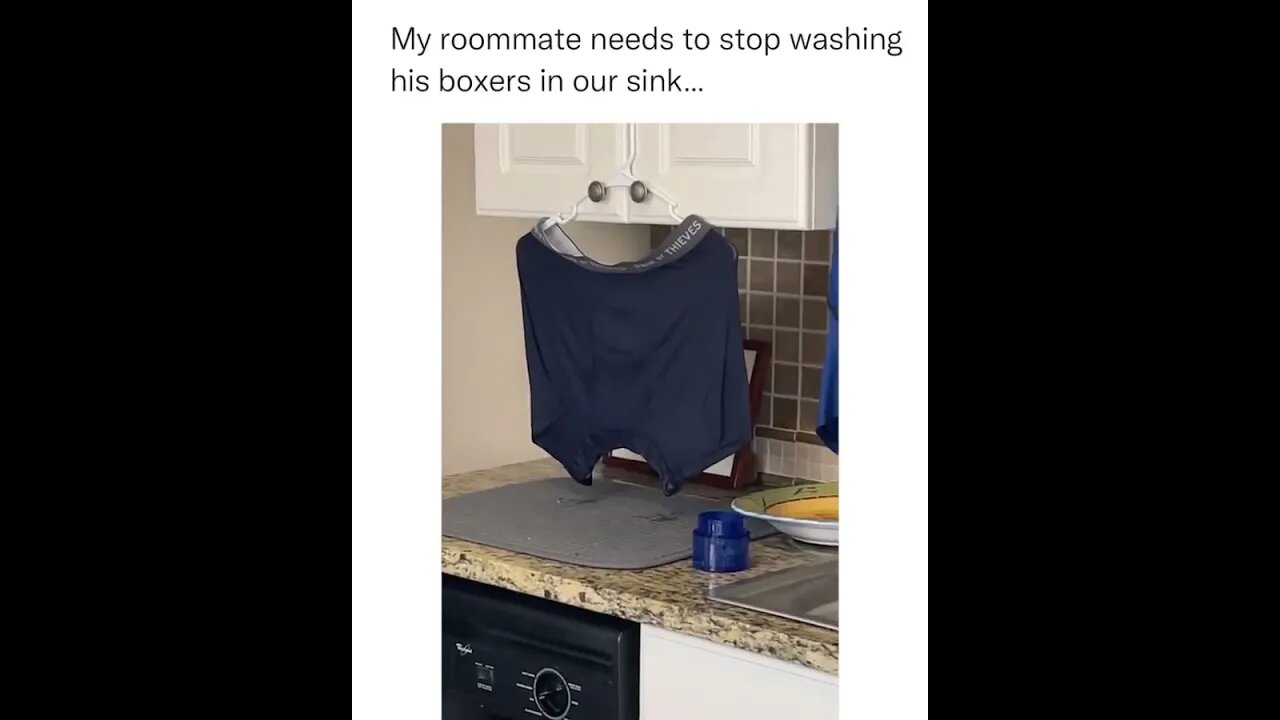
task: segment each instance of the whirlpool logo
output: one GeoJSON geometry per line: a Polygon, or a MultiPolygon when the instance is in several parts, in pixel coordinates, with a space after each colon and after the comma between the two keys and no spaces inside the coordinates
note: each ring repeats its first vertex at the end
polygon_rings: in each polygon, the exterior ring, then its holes
{"type": "Polygon", "coordinates": [[[459,654],[463,656],[469,655],[473,652],[472,648],[470,644],[455,643],[455,647],[459,654]]]}

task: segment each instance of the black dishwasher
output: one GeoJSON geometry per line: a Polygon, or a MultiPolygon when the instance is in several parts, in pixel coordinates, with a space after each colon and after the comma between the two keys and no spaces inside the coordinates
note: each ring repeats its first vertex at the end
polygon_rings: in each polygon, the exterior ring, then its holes
{"type": "Polygon", "coordinates": [[[556,720],[639,720],[639,625],[633,622],[443,574],[443,676],[444,720],[510,720],[537,718],[556,720]]]}

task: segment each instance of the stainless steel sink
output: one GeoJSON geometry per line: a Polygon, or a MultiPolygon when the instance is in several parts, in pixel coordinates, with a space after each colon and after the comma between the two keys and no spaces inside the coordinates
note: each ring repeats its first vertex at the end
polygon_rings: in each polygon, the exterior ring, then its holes
{"type": "Polygon", "coordinates": [[[712,588],[707,595],[711,600],[785,617],[838,631],[838,558],[819,563],[794,567],[776,571],[754,578],[743,580],[712,588]]]}

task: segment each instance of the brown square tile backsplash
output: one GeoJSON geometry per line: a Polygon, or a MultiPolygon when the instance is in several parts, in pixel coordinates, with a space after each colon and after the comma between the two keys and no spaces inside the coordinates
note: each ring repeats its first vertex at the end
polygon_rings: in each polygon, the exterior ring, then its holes
{"type": "Polygon", "coordinates": [[[778,327],[800,327],[800,301],[796,298],[791,297],[777,296],[775,300],[775,322],[778,327]]]}
{"type": "Polygon", "coordinates": [[[825,347],[826,333],[804,332],[801,335],[801,364],[812,366],[821,366],[825,355],[825,347]]]}
{"type": "Polygon", "coordinates": [[[778,262],[775,271],[777,281],[775,291],[782,294],[797,296],[801,294],[802,265],[798,262],[778,262]]]}
{"type": "Polygon", "coordinates": [[[773,394],[789,397],[795,397],[799,396],[801,386],[800,381],[799,366],[785,363],[775,363],[773,370],[773,377],[772,390],[773,394]]]}
{"type": "Polygon", "coordinates": [[[750,242],[750,248],[749,255],[754,258],[775,258],[775,231],[769,230],[749,230],[750,242]]]}
{"type": "Polygon", "coordinates": [[[799,396],[803,398],[816,400],[820,397],[821,379],[821,369],[813,367],[799,367],[800,377],[799,396]]]}
{"type": "Polygon", "coordinates": [[[775,263],[760,261],[750,262],[749,279],[749,289],[752,291],[758,291],[772,294],[774,290],[774,269],[775,263]]]}
{"type": "Polygon", "coordinates": [[[826,332],[828,316],[826,298],[820,300],[812,299],[806,299],[802,301],[803,313],[803,319],[801,327],[806,330],[812,330],[826,332]]]}
{"type": "Polygon", "coordinates": [[[777,258],[782,259],[791,259],[798,260],[802,259],[803,237],[804,233],[796,231],[779,231],[777,234],[777,258]]]}
{"type": "Polygon", "coordinates": [[[752,325],[748,327],[748,333],[746,337],[752,340],[757,340],[767,342],[773,345],[774,329],[752,325]]]}
{"type": "Polygon", "coordinates": [[[800,414],[799,429],[808,432],[814,432],[816,428],[816,421],[818,409],[818,402],[814,400],[800,400],[800,414]]]}
{"type": "Polygon", "coordinates": [[[774,362],[799,363],[799,332],[791,330],[778,329],[775,334],[775,341],[773,349],[773,356],[774,362]]]}
{"type": "Polygon", "coordinates": [[[793,430],[796,429],[797,414],[797,400],[793,398],[788,398],[776,396],[771,396],[773,408],[773,426],[777,429],[793,430]]]}
{"type": "Polygon", "coordinates": [[[805,261],[803,271],[803,295],[826,298],[828,292],[829,266],[810,263],[805,261]]]}
{"type": "Polygon", "coordinates": [[[831,233],[826,231],[805,232],[804,247],[804,259],[808,261],[829,263],[831,256],[831,233]]]}
{"type": "Polygon", "coordinates": [[[768,293],[749,292],[748,297],[748,326],[753,327],[774,327],[774,294],[768,293]]]}
{"type": "MultiPolygon", "coordinates": [[[[803,479],[822,480],[827,477],[810,477],[802,468],[834,465],[836,456],[828,452],[814,433],[828,325],[826,302],[829,281],[832,234],[828,231],[811,232],[731,229],[720,231],[737,247],[740,315],[745,337],[771,342],[773,363],[758,423],[757,442],[771,443],[769,453],[783,451],[779,458],[761,457],[762,470],[803,479]],[[818,465],[791,461],[790,443],[810,447],[810,451],[829,454],[818,465]]],[[[650,234],[655,246],[670,233],[670,227],[654,226],[650,234]]]]}

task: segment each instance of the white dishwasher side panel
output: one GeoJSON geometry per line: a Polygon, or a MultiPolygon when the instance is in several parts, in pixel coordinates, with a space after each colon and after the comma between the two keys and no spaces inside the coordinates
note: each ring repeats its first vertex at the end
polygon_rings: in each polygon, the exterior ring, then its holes
{"type": "Polygon", "coordinates": [[[640,720],[704,720],[709,717],[723,717],[741,720],[838,720],[838,677],[811,669],[647,625],[642,625],[640,649],[640,720]]]}

